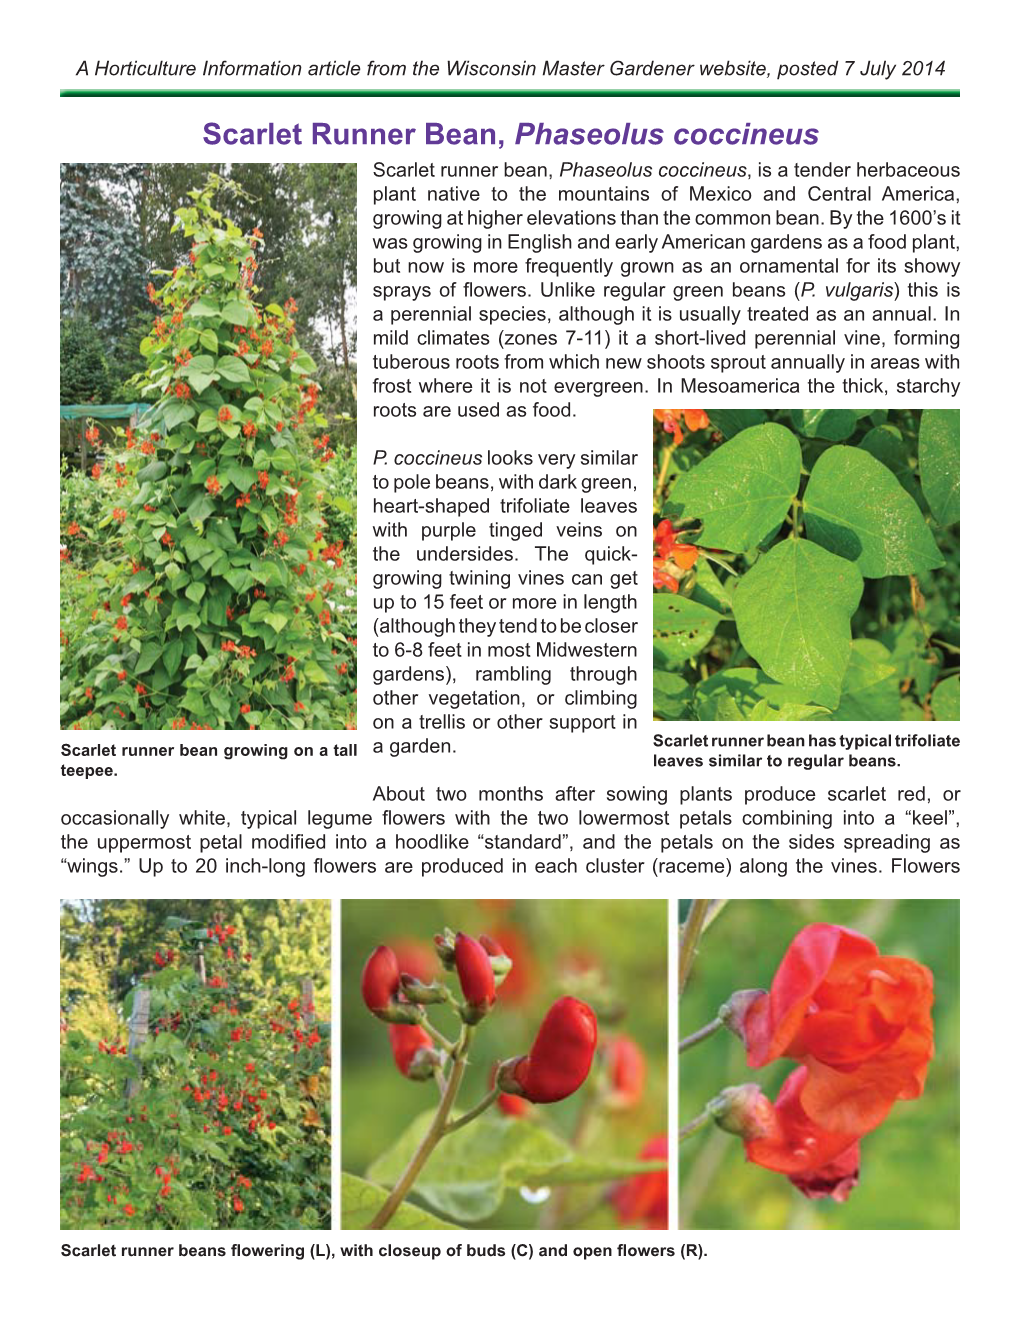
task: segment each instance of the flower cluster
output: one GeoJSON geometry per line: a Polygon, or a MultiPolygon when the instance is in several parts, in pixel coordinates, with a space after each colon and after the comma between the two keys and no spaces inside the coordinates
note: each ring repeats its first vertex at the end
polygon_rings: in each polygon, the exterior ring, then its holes
{"type": "Polygon", "coordinates": [[[831,924],[815,923],[801,930],[788,947],[768,992],[743,992],[731,999],[730,1026],[743,1038],[750,1067],[758,1068],[785,1057],[799,1064],[786,1079],[773,1106],[756,1088],[736,1088],[722,1117],[744,1137],[748,1160],[784,1175],[806,1196],[845,1200],[859,1179],[860,1140],[884,1121],[897,1101],[915,1099],[923,1093],[928,1066],[934,1051],[932,1016],[933,978],[929,969],[908,958],[881,955],[875,943],[857,932],[831,924]]]}
{"type": "Polygon", "coordinates": [[[677,540],[672,523],[667,519],[663,519],[656,526],[653,535],[653,585],[656,590],[664,590],[676,594],[697,562],[700,552],[699,546],[677,540]]]}

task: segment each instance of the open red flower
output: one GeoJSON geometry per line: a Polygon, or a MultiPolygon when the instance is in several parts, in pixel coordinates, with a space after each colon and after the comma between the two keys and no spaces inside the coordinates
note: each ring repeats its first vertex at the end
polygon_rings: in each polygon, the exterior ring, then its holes
{"type": "Polygon", "coordinates": [[[760,1067],[779,1057],[790,1057],[807,1065],[801,1100],[806,1114],[822,1128],[860,1136],[880,1125],[897,1099],[914,1099],[923,1092],[928,1065],[933,1053],[933,977],[927,968],[907,958],[882,956],[873,942],[853,930],[816,922],[799,932],[784,955],[768,993],[758,996],[749,1006],[740,1025],[751,1067],[760,1067]]]}

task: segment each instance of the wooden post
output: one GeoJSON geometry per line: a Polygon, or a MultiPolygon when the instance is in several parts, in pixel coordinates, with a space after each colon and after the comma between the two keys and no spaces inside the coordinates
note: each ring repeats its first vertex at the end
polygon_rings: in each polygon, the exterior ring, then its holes
{"type": "Polygon", "coordinates": [[[314,1002],[314,987],[312,978],[307,977],[302,980],[301,987],[301,1012],[305,1028],[310,1029],[315,1026],[316,1016],[314,1002]]]}
{"type": "Polygon", "coordinates": [[[195,959],[195,970],[199,977],[200,981],[203,986],[207,984],[207,978],[204,954],[204,946],[199,943],[195,959]]]}
{"type": "Polygon", "coordinates": [[[87,453],[85,435],[86,425],[85,418],[82,416],[80,426],[80,457],[81,471],[84,476],[87,466],[87,461],[86,457],[87,453]]]}
{"type": "MultiPolygon", "coordinates": [[[[138,1048],[147,1038],[149,1029],[150,989],[140,987],[135,990],[129,1029],[128,1057],[134,1057],[138,1048]]],[[[124,1094],[128,1100],[134,1098],[141,1090],[142,1072],[141,1064],[136,1062],[136,1075],[128,1078],[124,1094]]]]}

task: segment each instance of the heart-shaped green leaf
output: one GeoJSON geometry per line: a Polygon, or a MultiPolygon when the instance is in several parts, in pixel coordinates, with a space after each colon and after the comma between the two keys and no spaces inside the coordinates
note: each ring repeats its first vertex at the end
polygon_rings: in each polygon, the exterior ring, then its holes
{"type": "Polygon", "coordinates": [[[850,660],[839,705],[832,718],[837,721],[853,721],[898,720],[900,696],[898,673],[887,648],[874,639],[858,639],[853,642],[850,660]]]}
{"type": "Polygon", "coordinates": [[[921,511],[889,469],[870,454],[854,447],[836,446],[823,453],[815,465],[803,499],[807,536],[829,551],[855,563],[865,578],[913,574],[942,566],[944,562],[921,511]]]}
{"type": "Polygon", "coordinates": [[[678,668],[707,645],[724,616],[710,606],[680,595],[657,593],[653,596],[653,627],[655,638],[656,666],[660,668],[678,668]]]}
{"type": "Polygon", "coordinates": [[[803,688],[775,681],[761,669],[749,667],[735,667],[717,673],[697,686],[696,719],[703,721],[740,721],[787,718],[796,720],[829,718],[829,710],[811,703],[809,695],[803,688]]]}
{"type": "Polygon", "coordinates": [[[853,563],[803,539],[787,539],[762,556],[747,574],[733,594],[733,608],[739,637],[746,650],[771,677],[801,689],[807,699],[834,710],[838,703],[851,652],[850,619],[859,604],[863,588],[861,574],[853,563]]]}
{"type": "Polygon", "coordinates": [[[931,709],[937,721],[960,721],[960,680],[959,675],[954,675],[939,683],[931,694],[931,709]]]}
{"type": "Polygon", "coordinates": [[[690,684],[675,673],[656,667],[653,671],[653,716],[661,720],[678,720],[686,718],[693,691],[690,684]]]}
{"type": "Polygon", "coordinates": [[[785,427],[770,422],[741,432],[675,482],[665,511],[666,517],[698,518],[703,524],[698,540],[703,546],[741,552],[754,548],[782,522],[799,487],[802,449],[795,436],[785,427]]]}
{"type": "Polygon", "coordinates": [[[935,519],[944,526],[952,525],[960,520],[960,410],[924,410],[921,419],[918,441],[919,466],[922,489],[935,519]]]}
{"type": "MultiPolygon", "coordinates": [[[[389,1190],[345,1172],[341,1173],[341,1227],[346,1230],[367,1228],[385,1201],[389,1190]]],[[[436,1217],[425,1210],[405,1200],[388,1223],[387,1228],[397,1230],[451,1230],[456,1226],[436,1217]]]]}
{"type": "Polygon", "coordinates": [[[791,414],[792,423],[799,433],[809,438],[839,442],[848,439],[854,432],[857,422],[857,414],[855,410],[843,409],[811,409],[809,410],[794,410],[791,414]]]}
{"type": "MultiPolygon", "coordinates": [[[[572,1159],[572,1148],[558,1136],[538,1124],[488,1116],[446,1137],[433,1152],[415,1184],[415,1193],[439,1213],[464,1222],[476,1222],[490,1217],[499,1208],[508,1187],[545,1185],[556,1168],[572,1159]]],[[[368,1178],[389,1187],[396,1183],[435,1115],[429,1110],[418,1116],[390,1149],[375,1160],[368,1171],[368,1178]]]]}

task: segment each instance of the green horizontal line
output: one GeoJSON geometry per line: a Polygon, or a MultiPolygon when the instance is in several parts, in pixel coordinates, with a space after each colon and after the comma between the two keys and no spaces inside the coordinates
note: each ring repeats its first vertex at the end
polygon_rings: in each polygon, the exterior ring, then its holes
{"type": "Polygon", "coordinates": [[[93,98],[387,98],[635,98],[647,99],[664,98],[841,98],[960,97],[960,89],[923,88],[715,89],[603,89],[429,89],[226,89],[74,88],[60,90],[60,97],[93,98]]]}

